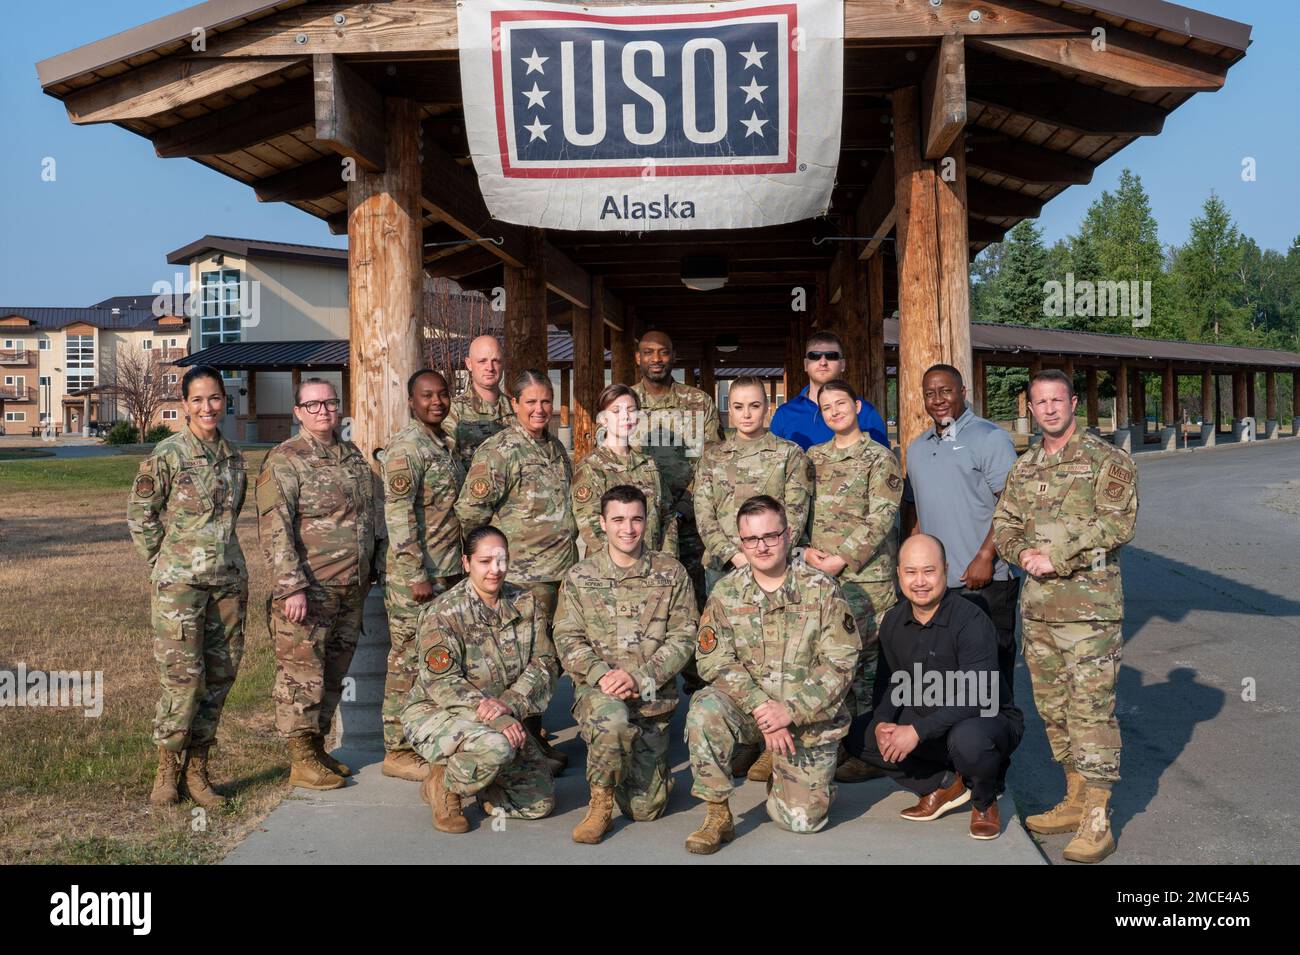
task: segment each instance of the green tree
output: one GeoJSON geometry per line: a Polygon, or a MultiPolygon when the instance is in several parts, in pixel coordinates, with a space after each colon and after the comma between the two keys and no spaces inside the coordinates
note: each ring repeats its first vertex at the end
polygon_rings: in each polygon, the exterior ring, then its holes
{"type": "Polygon", "coordinates": [[[993,320],[1009,324],[1043,326],[1048,323],[1044,314],[1045,284],[1048,279],[1048,257],[1042,241],[1042,233],[1032,220],[1026,219],[1018,223],[1007,235],[997,282],[996,316],[993,320]]]}
{"type": "Polygon", "coordinates": [[[1242,344],[1247,337],[1247,307],[1241,304],[1241,267],[1244,249],[1240,234],[1224,202],[1212,191],[1202,207],[1202,214],[1191,221],[1188,241],[1177,251],[1174,266],[1180,308],[1187,321],[1186,331],[1198,340],[1242,344]]]}

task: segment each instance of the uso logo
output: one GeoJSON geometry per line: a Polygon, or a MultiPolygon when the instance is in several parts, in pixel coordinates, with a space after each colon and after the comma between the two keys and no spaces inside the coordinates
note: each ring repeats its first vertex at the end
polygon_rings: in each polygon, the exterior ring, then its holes
{"type": "Polygon", "coordinates": [[[507,178],[602,178],[697,175],[760,175],[795,171],[799,40],[796,4],[790,3],[705,13],[640,12],[631,16],[568,11],[508,10],[492,12],[495,109],[502,170],[507,178]]]}

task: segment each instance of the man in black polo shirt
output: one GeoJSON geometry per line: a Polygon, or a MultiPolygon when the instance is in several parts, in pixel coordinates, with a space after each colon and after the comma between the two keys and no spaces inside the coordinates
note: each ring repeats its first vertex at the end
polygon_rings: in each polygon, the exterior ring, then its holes
{"type": "Polygon", "coordinates": [[[1005,769],[1023,734],[1023,717],[1011,699],[1010,690],[999,677],[998,635],[991,620],[978,606],[947,589],[947,565],[942,543],[935,537],[920,533],[906,539],[899,551],[898,576],[905,600],[887,612],[880,629],[880,653],[872,711],[854,720],[844,744],[850,753],[880,768],[921,799],[901,814],[906,820],[931,821],[971,801],[970,835],[977,839],[996,839],[1001,830],[996,798],[1005,769]]]}

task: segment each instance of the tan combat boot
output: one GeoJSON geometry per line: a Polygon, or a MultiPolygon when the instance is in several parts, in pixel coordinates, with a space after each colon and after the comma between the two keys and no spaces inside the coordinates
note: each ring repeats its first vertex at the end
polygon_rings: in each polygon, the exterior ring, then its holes
{"type": "Polygon", "coordinates": [[[594,845],[599,843],[610,827],[614,798],[613,787],[593,785],[590,788],[589,808],[585,817],[572,831],[572,838],[575,843],[594,845]]]}
{"type": "Polygon", "coordinates": [[[299,736],[288,739],[291,762],[290,784],[296,787],[317,790],[330,790],[340,788],[346,785],[346,780],[333,772],[320,762],[316,754],[312,738],[308,736],[299,736]]]}
{"type": "Polygon", "coordinates": [[[421,799],[431,807],[432,824],[435,829],[442,832],[459,834],[469,831],[469,823],[463,812],[460,796],[447,789],[445,785],[445,765],[432,764],[428,775],[421,785],[421,799]]]}
{"type": "Polygon", "coordinates": [[[158,761],[155,778],[149,798],[149,803],[158,807],[178,804],[179,800],[179,783],[184,761],[184,753],[170,751],[160,746],[158,750],[158,761]]]}
{"type": "Polygon", "coordinates": [[[421,782],[425,780],[429,773],[429,765],[420,755],[411,750],[399,750],[386,753],[381,769],[383,775],[412,781],[421,782]]]}
{"type": "Polygon", "coordinates": [[[731,841],[735,834],[733,818],[731,814],[728,800],[706,803],[706,815],[702,825],[685,840],[685,849],[694,854],[712,854],[718,851],[723,844],[731,841]]]}
{"type": "Polygon", "coordinates": [[[1070,861],[1085,863],[1097,863],[1115,851],[1116,846],[1111,832],[1109,806],[1111,791],[1095,787],[1087,787],[1082,812],[1082,818],[1075,836],[1064,850],[1063,857],[1070,861]]]}
{"type": "Polygon", "coordinates": [[[347,765],[336,759],[325,750],[324,735],[318,734],[312,737],[313,747],[318,761],[332,772],[341,777],[349,777],[353,775],[351,768],[347,765]]]}
{"type": "Polygon", "coordinates": [[[207,765],[209,745],[190,747],[184,768],[183,788],[192,801],[205,809],[217,811],[226,807],[226,800],[213,789],[207,773],[207,765]]]}
{"type": "Polygon", "coordinates": [[[834,776],[835,781],[845,783],[855,783],[881,777],[885,775],[883,770],[849,754],[847,750],[841,745],[837,754],[837,766],[834,776]]]}
{"type": "Polygon", "coordinates": [[[1042,834],[1056,834],[1077,831],[1082,815],[1086,783],[1083,776],[1076,771],[1070,770],[1066,772],[1067,791],[1062,801],[1046,812],[1025,817],[1025,827],[1031,831],[1042,834]]]}
{"type": "Polygon", "coordinates": [[[770,749],[765,749],[749,769],[746,775],[749,780],[756,781],[765,781],[770,780],[772,773],[772,753],[770,749]]]}

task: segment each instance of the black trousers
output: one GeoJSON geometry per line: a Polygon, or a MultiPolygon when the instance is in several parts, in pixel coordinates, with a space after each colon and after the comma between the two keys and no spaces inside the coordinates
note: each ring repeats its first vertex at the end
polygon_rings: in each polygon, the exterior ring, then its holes
{"type": "Polygon", "coordinates": [[[1003,581],[993,580],[985,587],[978,590],[963,588],[955,591],[981,608],[991,619],[998,633],[998,647],[999,679],[1008,687],[1010,698],[1014,699],[1014,677],[1017,648],[1015,638],[1015,633],[1020,582],[1018,578],[1013,577],[1003,581]]]}
{"type": "MultiPolygon", "coordinates": [[[[870,713],[854,718],[844,744],[849,753],[881,769],[905,788],[919,796],[924,796],[940,788],[949,772],[959,772],[971,791],[974,805],[983,811],[1001,794],[1011,755],[1023,737],[1023,722],[1002,713],[992,716],[975,716],[953,726],[943,738],[924,740],[900,763],[888,763],[879,751],[875,736],[876,722],[870,713]]],[[[909,725],[917,718],[914,709],[903,709],[897,721],[901,725],[909,725]]]]}

